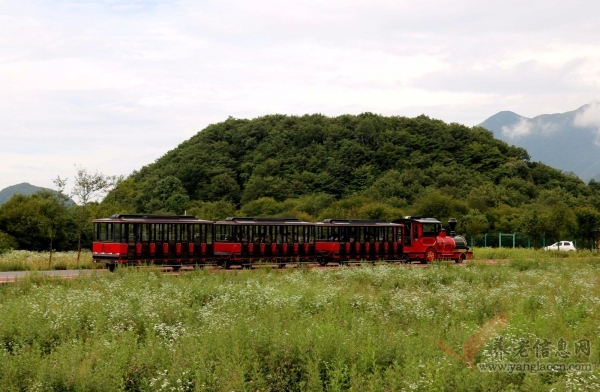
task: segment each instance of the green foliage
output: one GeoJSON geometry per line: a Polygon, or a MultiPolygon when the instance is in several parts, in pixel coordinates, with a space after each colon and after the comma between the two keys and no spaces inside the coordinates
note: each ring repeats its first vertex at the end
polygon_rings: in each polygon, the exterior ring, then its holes
{"type": "Polygon", "coordinates": [[[0,206],[0,230],[12,236],[17,242],[19,249],[32,250],[49,250],[51,243],[53,249],[62,250],[72,249],[75,244],[76,234],[76,227],[74,217],[68,216],[64,200],[57,198],[55,193],[43,191],[30,196],[16,195],[0,206]]]}
{"type": "MultiPolygon", "coordinates": [[[[193,211],[201,217],[221,217],[238,214],[250,216],[293,216],[308,220],[327,218],[373,218],[394,219],[404,214],[431,216],[444,222],[450,217],[469,221],[469,232],[490,230],[512,232],[522,229],[539,240],[544,232],[550,237],[584,235],[573,212],[574,207],[600,209],[600,187],[594,181],[587,185],[574,176],[530,160],[526,151],[495,139],[492,133],[482,128],[470,128],[457,124],[449,124],[423,116],[414,118],[386,117],[366,113],[356,116],[327,117],[320,115],[291,116],[279,115],[266,116],[250,120],[230,118],[223,122],[211,125],[153,163],[133,173],[127,180],[121,181],[106,199],[125,210],[143,213],[193,211]],[[227,204],[211,204],[222,201],[227,204]]],[[[458,225],[464,233],[467,229],[467,222],[458,225]]]]}
{"type": "Polygon", "coordinates": [[[598,231],[600,227],[600,212],[591,207],[577,207],[574,212],[577,222],[577,237],[582,239],[584,243],[582,245],[589,247],[593,247],[594,243],[597,238],[599,233],[598,231]]]}
{"type": "Polygon", "coordinates": [[[236,209],[232,203],[224,200],[220,201],[210,202],[194,202],[187,211],[188,214],[194,216],[199,219],[212,220],[222,220],[228,217],[236,215],[236,209]]]}
{"type": "Polygon", "coordinates": [[[4,232],[0,231],[0,254],[4,253],[12,249],[16,249],[18,245],[16,239],[12,236],[4,232]]]}
{"type": "Polygon", "coordinates": [[[463,226],[463,230],[460,230],[470,236],[474,236],[480,233],[484,232],[489,228],[489,224],[486,216],[477,210],[471,209],[464,217],[461,221],[461,225],[463,226]]]}
{"type": "MultiPolygon", "coordinates": [[[[529,163],[526,152],[493,138],[492,133],[481,128],[469,128],[456,124],[448,124],[422,116],[412,119],[401,117],[386,117],[367,113],[356,116],[345,115],[331,118],[320,115],[292,116],[276,115],[247,120],[230,118],[222,123],[213,124],[155,162],[134,173],[131,178],[137,184],[138,212],[149,212],[149,208],[162,208],[159,202],[149,203],[154,198],[161,202],[161,197],[154,194],[159,182],[173,176],[181,181],[181,186],[192,200],[212,201],[221,200],[244,204],[263,197],[270,197],[278,201],[313,193],[325,193],[340,198],[359,193],[372,186],[385,198],[405,199],[411,204],[424,187],[452,188],[453,196],[467,196],[472,188],[484,182],[498,183],[505,179],[517,179],[525,182],[521,187],[537,182],[544,185],[549,181],[565,178],[560,172],[540,164],[529,163]]],[[[582,190],[575,185],[569,192],[577,193],[582,190]]],[[[123,182],[115,191],[131,185],[123,182]]]]}
{"type": "Polygon", "coordinates": [[[469,211],[467,203],[450,195],[442,193],[440,190],[429,188],[420,193],[413,206],[414,215],[430,217],[435,217],[444,223],[451,217],[462,216],[466,215],[469,211]]]}
{"type": "Polygon", "coordinates": [[[522,217],[520,226],[523,233],[532,238],[534,242],[533,245],[536,246],[540,246],[541,244],[540,240],[545,230],[545,225],[542,216],[537,208],[533,208],[529,209],[526,209],[522,217]]]}

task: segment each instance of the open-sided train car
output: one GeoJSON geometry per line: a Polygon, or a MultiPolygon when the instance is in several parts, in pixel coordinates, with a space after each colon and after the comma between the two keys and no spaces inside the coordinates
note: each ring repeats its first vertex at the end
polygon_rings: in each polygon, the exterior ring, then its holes
{"type": "Polygon", "coordinates": [[[92,247],[93,258],[94,262],[105,263],[111,271],[119,264],[140,264],[145,263],[166,265],[177,269],[183,265],[205,263],[207,259],[212,259],[213,249],[213,221],[198,220],[193,216],[161,215],[139,215],[119,214],[103,219],[97,219],[93,220],[94,230],[94,241],[92,247]]]}
{"type": "Polygon", "coordinates": [[[409,261],[432,262],[439,259],[451,259],[458,263],[473,257],[472,251],[470,251],[466,241],[462,236],[456,235],[455,230],[457,221],[453,217],[448,221],[451,231],[448,235],[439,220],[432,218],[409,216],[392,221],[404,226],[404,238],[403,245],[404,257],[409,261]]]}
{"type": "Polygon", "coordinates": [[[315,251],[315,256],[322,265],[332,262],[346,263],[352,261],[376,261],[380,260],[395,261],[403,261],[402,241],[402,225],[387,222],[383,220],[361,220],[328,219],[315,224],[315,234],[316,238],[315,251]]]}
{"type": "Polygon", "coordinates": [[[289,262],[306,262],[311,260],[315,250],[314,223],[304,222],[294,218],[260,218],[230,217],[223,221],[214,222],[215,239],[214,246],[214,258],[218,264],[227,267],[236,264],[247,266],[260,262],[277,264],[282,267],[289,262]]]}

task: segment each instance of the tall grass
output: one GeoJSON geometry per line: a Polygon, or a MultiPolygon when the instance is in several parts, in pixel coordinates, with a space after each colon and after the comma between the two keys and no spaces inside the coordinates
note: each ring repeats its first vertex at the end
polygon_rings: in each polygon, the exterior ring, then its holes
{"type": "MultiPolygon", "coordinates": [[[[570,358],[543,358],[548,362],[600,362],[600,260],[596,258],[568,259],[522,260],[494,265],[471,263],[462,266],[446,263],[436,264],[427,268],[390,266],[344,268],[337,270],[250,271],[215,273],[200,271],[178,276],[166,276],[146,270],[122,269],[113,274],[100,274],[73,280],[56,280],[35,275],[0,288],[0,384],[4,390],[256,391],[379,391],[600,390],[597,372],[537,374],[480,373],[439,349],[436,340],[462,355],[462,346],[477,329],[500,312],[506,312],[510,325],[500,333],[507,348],[514,349],[521,339],[547,339],[556,344],[561,337],[569,344],[570,358]],[[573,343],[584,338],[591,341],[592,356],[575,355],[573,343]]],[[[493,360],[493,339],[479,353],[474,362],[493,360]]],[[[504,360],[537,362],[532,349],[528,357],[504,360]]]]}
{"type": "Polygon", "coordinates": [[[600,252],[593,252],[589,250],[565,251],[546,251],[542,249],[512,248],[493,248],[489,247],[485,248],[481,247],[472,248],[475,260],[508,259],[534,259],[579,258],[600,258],[600,252]]]}
{"type": "Polygon", "coordinates": [[[53,270],[78,269],[83,269],[98,268],[103,266],[94,264],[92,260],[92,254],[88,251],[82,251],[81,257],[79,263],[77,261],[77,251],[63,252],[54,252],[52,258],[52,264],[49,263],[49,252],[36,252],[20,250],[13,250],[6,253],[0,254],[0,271],[30,271],[53,270]]]}

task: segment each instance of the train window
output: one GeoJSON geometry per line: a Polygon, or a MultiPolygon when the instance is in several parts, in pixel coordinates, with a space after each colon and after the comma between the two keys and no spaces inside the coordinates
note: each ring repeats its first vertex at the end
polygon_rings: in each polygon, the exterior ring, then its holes
{"type": "Polygon", "coordinates": [[[405,226],[405,232],[404,239],[405,245],[410,245],[411,243],[411,238],[412,232],[411,225],[410,223],[405,226]]]}
{"type": "Polygon", "coordinates": [[[165,239],[166,235],[165,231],[166,229],[166,225],[162,224],[156,224],[155,227],[155,238],[157,242],[163,242],[165,239]]]}
{"type": "Polygon", "coordinates": [[[188,229],[189,225],[185,224],[179,224],[179,241],[182,242],[187,242],[188,236],[188,229]]]}
{"type": "Polygon", "coordinates": [[[135,243],[136,241],[136,229],[138,225],[136,224],[127,224],[126,230],[127,240],[128,243],[135,243]]]}
{"type": "Polygon", "coordinates": [[[292,244],[295,242],[297,242],[297,236],[295,232],[295,230],[296,228],[292,226],[287,226],[286,236],[287,238],[287,242],[288,244],[292,244]]]}
{"type": "Polygon", "coordinates": [[[357,237],[356,231],[357,233],[357,228],[355,227],[349,227],[348,230],[348,241],[352,242],[356,241],[356,235],[357,237]]]}
{"type": "Polygon", "coordinates": [[[248,241],[249,235],[249,227],[247,226],[242,226],[239,228],[241,231],[241,240],[245,245],[248,241]]]}
{"type": "Polygon", "coordinates": [[[166,224],[165,227],[164,236],[164,240],[168,242],[170,241],[174,241],[175,239],[175,226],[177,225],[171,224],[166,224]]]}
{"type": "Polygon", "coordinates": [[[148,240],[150,240],[150,242],[155,242],[156,240],[156,224],[152,223],[147,227],[149,227],[148,234],[148,240]]]}
{"type": "Polygon", "coordinates": [[[342,227],[340,228],[339,229],[339,238],[340,242],[346,242],[348,239],[347,233],[348,231],[348,227],[342,227]]]}
{"type": "Polygon", "coordinates": [[[325,227],[320,226],[316,228],[315,238],[317,241],[321,241],[326,239],[327,237],[327,228],[325,227]]]}
{"type": "Polygon", "coordinates": [[[201,239],[200,229],[200,225],[196,224],[194,225],[190,225],[192,226],[191,231],[191,235],[190,242],[198,243],[203,242],[201,239]]]}
{"type": "Polygon", "coordinates": [[[273,241],[274,227],[272,226],[265,226],[265,243],[269,244],[273,241]]]}
{"type": "Polygon", "coordinates": [[[179,224],[170,224],[169,226],[171,227],[170,231],[170,235],[169,240],[174,242],[178,242],[180,237],[180,229],[179,224]]]}
{"type": "Polygon", "coordinates": [[[215,228],[215,241],[222,241],[226,238],[225,237],[224,227],[220,225],[216,225],[215,228]]]}
{"type": "Polygon", "coordinates": [[[374,233],[373,232],[373,228],[371,227],[363,227],[363,228],[365,235],[365,242],[373,242],[374,233]]]}
{"type": "Polygon", "coordinates": [[[214,226],[212,225],[203,225],[203,230],[206,234],[205,235],[205,239],[207,244],[212,244],[213,242],[213,236],[214,226]]]}
{"type": "Polygon", "coordinates": [[[423,229],[423,235],[426,236],[437,236],[441,229],[441,224],[435,223],[423,223],[422,227],[423,229]]]}
{"type": "Polygon", "coordinates": [[[113,227],[113,231],[112,240],[115,242],[120,242],[121,228],[121,224],[116,223],[112,225],[113,227]]]}
{"type": "Polygon", "coordinates": [[[99,229],[99,240],[102,241],[107,241],[107,224],[105,223],[101,223],[99,229]]]}
{"type": "Polygon", "coordinates": [[[261,241],[262,230],[262,226],[254,226],[253,229],[253,242],[256,243],[260,243],[261,241]]]}
{"type": "Polygon", "coordinates": [[[100,224],[98,223],[94,223],[94,241],[99,241],[100,237],[100,224]]]}
{"type": "Polygon", "coordinates": [[[413,236],[415,240],[418,240],[418,226],[415,222],[413,225],[413,236]]]}

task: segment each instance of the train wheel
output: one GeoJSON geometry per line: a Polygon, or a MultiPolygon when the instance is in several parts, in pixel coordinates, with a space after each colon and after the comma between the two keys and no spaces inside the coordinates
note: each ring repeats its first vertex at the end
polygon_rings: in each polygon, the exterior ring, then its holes
{"type": "Polygon", "coordinates": [[[464,253],[462,253],[458,256],[460,257],[454,261],[457,263],[463,263],[465,261],[466,257],[464,253]]]}
{"type": "Polygon", "coordinates": [[[327,264],[327,262],[325,260],[321,259],[319,259],[318,262],[320,266],[326,266],[327,264]]]}
{"type": "Polygon", "coordinates": [[[179,271],[181,267],[182,266],[172,266],[173,273],[174,272],[179,272],[179,271]]]}
{"type": "Polygon", "coordinates": [[[225,269],[229,269],[231,267],[232,263],[228,260],[226,260],[225,262],[224,260],[223,266],[225,269]]]}
{"type": "Polygon", "coordinates": [[[116,268],[116,264],[108,264],[107,266],[109,271],[112,272],[114,272],[116,268]]]}
{"type": "Polygon", "coordinates": [[[436,253],[434,249],[430,247],[430,248],[427,249],[425,253],[425,261],[429,263],[435,261],[437,257],[436,258],[436,253]]]}
{"type": "Polygon", "coordinates": [[[251,269],[252,265],[250,264],[243,264],[242,267],[244,269],[251,269]]]}

